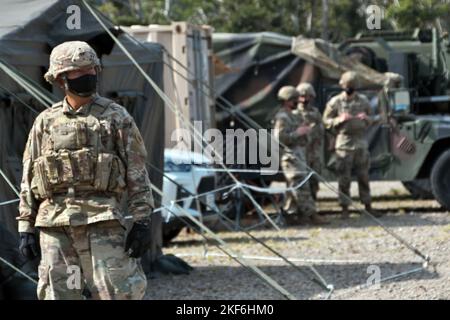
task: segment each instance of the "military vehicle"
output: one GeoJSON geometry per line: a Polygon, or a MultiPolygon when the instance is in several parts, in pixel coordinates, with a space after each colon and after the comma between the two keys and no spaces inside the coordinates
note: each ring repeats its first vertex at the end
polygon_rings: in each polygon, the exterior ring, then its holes
{"type": "Polygon", "coordinates": [[[384,165],[375,161],[372,170],[377,172],[377,178],[383,180],[401,180],[413,195],[424,197],[433,196],[444,206],[450,209],[450,127],[450,46],[448,34],[443,36],[435,29],[416,29],[412,31],[397,32],[385,31],[362,33],[342,43],[338,49],[347,55],[355,56],[363,63],[379,72],[394,72],[403,76],[403,89],[390,90],[389,102],[386,106],[387,110],[382,110],[387,116],[382,119],[378,131],[372,135],[370,151],[373,160],[384,156],[389,156],[384,165]]]}

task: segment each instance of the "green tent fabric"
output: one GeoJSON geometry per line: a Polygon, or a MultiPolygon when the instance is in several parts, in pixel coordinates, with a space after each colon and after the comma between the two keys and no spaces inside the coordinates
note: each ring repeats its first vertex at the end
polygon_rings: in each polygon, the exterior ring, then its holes
{"type": "MultiPolygon", "coordinates": [[[[222,96],[262,126],[269,128],[278,106],[277,95],[279,88],[285,85],[291,85],[296,86],[301,82],[307,81],[313,84],[318,94],[316,102],[318,106],[322,111],[329,97],[339,91],[337,84],[340,75],[347,70],[353,70],[358,73],[365,86],[381,87],[385,80],[385,76],[368,67],[347,57],[338,51],[334,44],[318,39],[309,39],[302,37],[290,37],[270,32],[237,34],[219,33],[213,34],[213,48],[216,59],[220,62],[221,72],[216,75],[215,79],[216,97],[217,103],[223,103],[222,96]]],[[[217,112],[217,120],[219,128],[226,128],[232,121],[240,123],[238,119],[218,107],[217,112]]]]}
{"type": "MultiPolygon", "coordinates": [[[[99,94],[112,98],[124,105],[135,119],[142,133],[149,155],[148,162],[163,169],[164,139],[159,138],[164,135],[164,104],[155,91],[151,88],[125,55],[115,44],[80,1],[52,0],[3,0],[0,4],[0,59],[39,85],[42,90],[47,90],[59,100],[64,94],[57,88],[45,82],[43,76],[48,68],[49,55],[53,47],[62,42],[72,40],[80,40],[88,42],[97,52],[101,59],[103,70],[99,79],[99,94]],[[81,28],[73,30],[67,29],[67,8],[71,5],[76,5],[80,8],[81,18],[81,28]]],[[[20,190],[20,184],[22,167],[21,160],[28,133],[37,114],[45,108],[10,77],[0,70],[0,167],[16,188],[20,190]],[[21,102],[28,104],[37,111],[32,111],[21,102]]],[[[144,69],[161,88],[162,86],[163,65],[162,56],[162,47],[155,43],[140,44],[130,39],[108,24],[113,31],[130,51],[144,69]]],[[[18,202],[0,206],[0,226],[10,234],[16,247],[18,242],[15,219],[18,214],[18,202]]],[[[4,179],[0,177],[0,202],[17,199],[17,195],[11,189],[4,179]]],[[[151,180],[158,188],[162,189],[162,176],[149,168],[151,180]]],[[[155,239],[151,259],[161,254],[162,239],[155,239]]],[[[156,230],[161,228],[161,222],[157,220],[156,230]]],[[[8,268],[0,262],[0,268],[8,268]]],[[[160,200],[155,196],[158,205],[160,200]]]]}
{"type": "MultiPolygon", "coordinates": [[[[298,82],[296,78],[291,78],[291,74],[303,64],[298,57],[291,53],[291,46],[293,38],[269,32],[249,33],[240,34],[218,33],[213,34],[213,48],[215,56],[229,68],[228,72],[215,76],[215,87],[217,96],[221,95],[236,105],[249,116],[260,124],[266,126],[275,113],[277,104],[276,93],[281,86],[298,82]]],[[[219,127],[225,128],[233,118],[230,118],[228,113],[222,111],[221,109],[217,109],[217,119],[219,127]]]]}

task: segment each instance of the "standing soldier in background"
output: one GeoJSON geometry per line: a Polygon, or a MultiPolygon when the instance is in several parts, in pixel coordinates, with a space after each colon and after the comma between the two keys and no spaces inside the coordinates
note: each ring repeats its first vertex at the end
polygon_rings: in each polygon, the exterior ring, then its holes
{"type": "MultiPolygon", "coordinates": [[[[321,174],[322,168],[322,161],[321,156],[323,145],[324,129],[321,112],[313,105],[313,99],[317,96],[313,87],[310,83],[302,83],[296,88],[299,94],[298,105],[295,113],[300,116],[302,123],[312,128],[308,136],[308,141],[306,145],[306,157],[307,165],[313,170],[319,174],[321,174]]],[[[317,193],[319,189],[319,178],[314,174],[309,181],[312,196],[315,201],[317,198],[317,193]]]]}
{"type": "Polygon", "coordinates": [[[341,77],[339,84],[343,90],[341,93],[335,96],[328,102],[323,116],[323,120],[326,128],[332,131],[336,136],[335,146],[336,160],[336,172],[338,176],[339,192],[339,201],[342,208],[343,218],[349,218],[349,213],[348,208],[350,204],[350,188],[352,177],[352,171],[353,169],[357,177],[360,200],[365,205],[365,209],[370,213],[379,215],[372,211],[369,178],[370,156],[368,149],[368,143],[365,137],[366,130],[371,125],[371,108],[368,100],[364,95],[356,93],[357,85],[356,73],[350,71],[344,73],[341,77]]]}
{"type": "Polygon", "coordinates": [[[39,270],[38,299],[82,299],[84,283],[94,299],[142,299],[146,289],[146,278],[138,259],[147,249],[150,243],[150,219],[154,204],[147,171],[145,166],[147,154],[139,131],[133,119],[123,107],[110,100],[97,95],[97,79],[100,69],[100,62],[94,50],[86,42],[72,41],[55,46],[50,56],[50,67],[44,79],[59,86],[65,91],[65,98],[40,114],[36,119],[29,135],[23,158],[23,175],[21,184],[19,230],[21,240],[20,249],[23,255],[30,259],[35,258],[38,254],[35,229],[40,231],[41,260],[39,270]],[[133,225],[127,237],[125,232],[126,212],[130,215],[133,225]],[[69,276],[77,272],[81,275],[81,283],[71,283],[69,276]],[[125,198],[127,205],[125,213],[121,204],[125,198]]]}
{"type": "MultiPolygon", "coordinates": [[[[297,90],[292,86],[285,86],[280,89],[278,93],[278,98],[282,105],[280,111],[276,114],[274,127],[276,136],[280,142],[286,145],[290,149],[284,149],[282,153],[281,165],[288,187],[294,187],[298,185],[305,179],[307,171],[305,165],[306,161],[304,151],[304,147],[308,142],[308,135],[312,128],[306,125],[301,125],[300,119],[298,115],[294,115],[293,111],[297,106],[298,99],[299,95],[297,90]]],[[[316,207],[311,195],[308,180],[304,185],[288,194],[285,210],[289,212],[295,212],[301,223],[310,222],[314,224],[322,224],[326,223],[316,212],[316,207]]]]}
{"type": "MultiPolygon", "coordinates": [[[[391,72],[385,72],[384,74],[386,78],[386,80],[384,83],[383,88],[380,92],[378,96],[378,109],[382,112],[389,110],[388,106],[389,102],[389,91],[393,89],[396,89],[401,88],[402,83],[404,79],[403,78],[400,74],[395,73],[391,72]]],[[[389,115],[383,115],[386,117],[389,115]]]]}

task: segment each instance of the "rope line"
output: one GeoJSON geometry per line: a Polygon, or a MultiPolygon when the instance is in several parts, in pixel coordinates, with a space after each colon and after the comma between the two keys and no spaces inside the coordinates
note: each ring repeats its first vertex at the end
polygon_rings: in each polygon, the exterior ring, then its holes
{"type": "MultiPolygon", "coordinates": [[[[217,247],[226,254],[230,257],[237,261],[243,266],[249,268],[274,289],[280,293],[286,298],[290,300],[295,300],[296,298],[289,292],[285,289],[269,276],[257,267],[251,264],[248,264],[242,256],[238,253],[234,253],[233,250],[229,249],[227,244],[217,235],[197,219],[187,213],[187,211],[183,208],[176,204],[175,205],[178,210],[186,211],[187,215],[185,216],[193,222],[193,223],[207,234],[217,241],[217,247]]],[[[151,188],[162,197],[163,193],[155,186],[151,183],[151,188]]],[[[162,206],[176,216],[179,217],[178,213],[173,210],[167,206],[162,206]]],[[[205,236],[203,233],[199,232],[200,236],[205,236]]]]}
{"type": "Polygon", "coordinates": [[[11,200],[5,201],[0,203],[0,206],[8,205],[14,203],[18,202],[21,200],[19,199],[13,199],[15,200],[11,200]]]}
{"type": "MultiPolygon", "coordinates": [[[[334,264],[358,263],[359,264],[368,263],[371,261],[353,260],[336,260],[314,259],[303,259],[291,257],[288,257],[288,259],[293,262],[319,263],[334,264]]],[[[283,259],[278,257],[264,256],[247,255],[243,255],[244,258],[250,260],[276,261],[283,261],[283,259]]],[[[184,257],[195,256],[199,256],[204,255],[199,253],[180,253],[175,256],[184,257]]],[[[212,252],[207,255],[213,257],[224,257],[226,256],[221,254],[212,252]]]]}
{"type": "Polygon", "coordinates": [[[0,167],[0,174],[4,179],[10,187],[18,197],[20,197],[20,193],[19,192],[12,183],[0,167]]]}
{"type": "Polygon", "coordinates": [[[0,84],[0,88],[5,91],[7,92],[14,97],[26,107],[35,114],[39,114],[39,111],[38,111],[27,103],[21,98],[19,96],[8,89],[0,84]]]}
{"type": "Polygon", "coordinates": [[[0,256],[0,261],[1,261],[15,271],[22,275],[26,278],[32,282],[37,285],[38,283],[37,281],[21,270],[6,260],[0,256]]]}
{"type": "MultiPolygon", "coordinates": [[[[254,236],[249,232],[241,227],[239,227],[240,231],[247,235],[251,239],[264,247],[292,266],[303,275],[307,277],[312,282],[319,285],[323,289],[332,291],[333,285],[327,284],[323,278],[316,279],[314,278],[310,279],[308,274],[304,272],[304,270],[298,268],[298,266],[294,264],[290,260],[268,245],[263,241],[254,236]]],[[[201,202],[207,207],[208,207],[216,213],[227,222],[231,224],[229,225],[224,223],[228,230],[233,231],[233,229],[230,225],[234,222],[224,214],[215,208],[210,206],[208,203],[201,202]]],[[[177,185],[184,190],[192,195],[192,192],[188,190],[183,186],[179,184],[168,176],[158,168],[150,163],[148,163],[152,168],[161,174],[173,183],[177,185]]],[[[307,267],[311,268],[310,266],[307,267]]]]}

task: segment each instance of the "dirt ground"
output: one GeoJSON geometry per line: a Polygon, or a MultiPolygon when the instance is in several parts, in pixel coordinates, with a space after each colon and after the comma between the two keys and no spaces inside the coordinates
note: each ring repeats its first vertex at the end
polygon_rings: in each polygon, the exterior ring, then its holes
{"type": "MultiPolygon", "coordinates": [[[[368,217],[353,213],[348,221],[340,219],[335,196],[323,186],[319,195],[318,208],[332,223],[323,227],[302,226],[284,227],[279,231],[268,227],[251,230],[252,234],[293,261],[298,267],[294,267],[283,261],[278,261],[275,255],[240,232],[221,231],[217,233],[228,245],[231,250],[244,256],[247,262],[257,266],[298,299],[324,299],[328,292],[311,280],[314,276],[310,265],[320,274],[328,285],[333,285],[335,289],[330,298],[335,299],[450,299],[450,215],[433,200],[412,200],[400,183],[383,183],[372,183],[374,207],[386,214],[379,220],[390,229],[432,259],[426,269],[376,284],[376,278],[385,279],[397,274],[419,269],[423,266],[423,260],[368,217]],[[376,285],[364,287],[368,282],[376,285]]],[[[183,232],[164,252],[178,255],[195,268],[188,276],[161,275],[150,280],[147,299],[284,299],[281,294],[268,286],[253,273],[222,253],[211,241],[205,242],[200,235],[183,232]]],[[[357,195],[355,186],[352,186],[352,195],[357,195]]]]}

